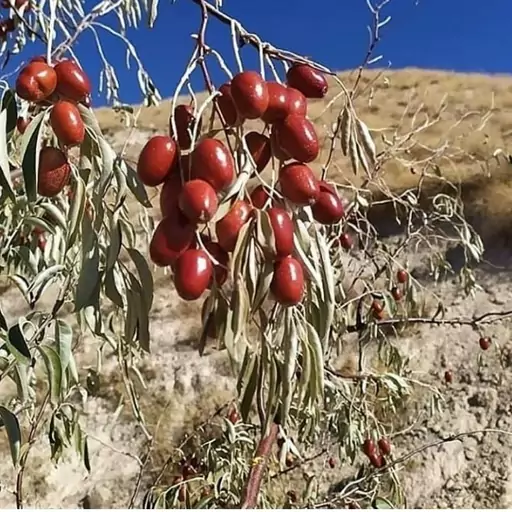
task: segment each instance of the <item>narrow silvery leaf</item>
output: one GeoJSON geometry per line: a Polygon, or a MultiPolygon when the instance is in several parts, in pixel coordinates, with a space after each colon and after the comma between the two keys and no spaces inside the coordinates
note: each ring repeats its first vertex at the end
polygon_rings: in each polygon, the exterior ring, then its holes
{"type": "Polygon", "coordinates": [[[45,345],[36,347],[41,354],[46,367],[48,378],[51,403],[55,405],[59,403],[61,394],[62,378],[62,368],[59,356],[55,350],[50,347],[45,345]]]}
{"type": "Polygon", "coordinates": [[[23,327],[25,320],[21,317],[18,322],[9,329],[6,342],[10,352],[14,355],[19,362],[26,365],[30,364],[31,360],[31,355],[25,335],[23,331],[23,327]]]}

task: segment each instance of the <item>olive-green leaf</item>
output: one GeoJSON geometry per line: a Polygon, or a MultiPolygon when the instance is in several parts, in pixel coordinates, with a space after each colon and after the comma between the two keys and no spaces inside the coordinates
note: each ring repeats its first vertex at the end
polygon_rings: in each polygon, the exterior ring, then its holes
{"type": "Polygon", "coordinates": [[[2,105],[1,109],[7,111],[6,131],[8,135],[15,130],[17,123],[18,114],[15,95],[13,91],[8,88],[3,95],[2,100],[2,105]]]}
{"type": "Polygon", "coordinates": [[[20,153],[22,158],[22,168],[26,192],[28,200],[33,203],[37,198],[38,175],[39,167],[39,159],[42,142],[43,130],[43,122],[45,118],[50,113],[46,110],[37,115],[29,124],[27,130],[23,136],[20,153]]]}
{"type": "Polygon", "coordinates": [[[115,268],[110,270],[105,273],[104,283],[105,293],[108,298],[112,301],[112,303],[119,307],[123,307],[123,298],[119,290],[118,285],[116,281],[116,272],[115,268]]]}
{"type": "Polygon", "coordinates": [[[147,194],[146,190],[144,186],[140,181],[135,170],[124,161],[119,164],[121,170],[124,170],[126,175],[126,179],[128,187],[139,203],[148,208],[152,206],[147,194]]]}
{"type": "Polygon", "coordinates": [[[107,251],[107,255],[106,270],[111,270],[114,266],[118,260],[121,249],[122,241],[122,234],[121,229],[119,223],[117,220],[118,216],[115,212],[112,216],[110,231],[110,243],[107,251]]]}
{"type": "MultiPolygon", "coordinates": [[[[8,195],[13,201],[15,197],[12,183],[8,155],[7,135],[9,131],[8,129],[9,121],[9,113],[6,108],[2,108],[0,115],[0,186],[8,195]]],[[[7,95],[7,91],[4,90],[4,94],[2,98],[2,105],[3,103],[3,98],[7,95]]]]}
{"type": "Polygon", "coordinates": [[[250,364],[251,372],[249,377],[246,383],[245,383],[240,404],[240,411],[244,422],[247,422],[249,417],[253,400],[256,390],[259,377],[260,370],[260,366],[259,361],[257,354],[253,354],[252,360],[250,364]]]}
{"type": "Polygon", "coordinates": [[[54,405],[58,404],[61,393],[62,377],[62,368],[60,359],[58,353],[52,348],[45,345],[37,347],[42,356],[43,360],[45,364],[49,380],[50,398],[51,403],[54,405]]]}
{"type": "Polygon", "coordinates": [[[31,361],[31,355],[25,335],[23,331],[23,325],[26,321],[21,317],[18,322],[9,329],[6,342],[10,351],[16,358],[19,363],[28,365],[31,361]]]}
{"type": "Polygon", "coordinates": [[[382,497],[376,497],[374,501],[373,506],[375,509],[393,509],[395,508],[390,501],[382,497]]]}
{"type": "Polygon", "coordinates": [[[94,293],[100,280],[99,262],[100,262],[99,248],[97,244],[87,253],[83,255],[82,268],[80,273],[76,290],[75,303],[75,312],[77,312],[89,305],[94,305],[91,301],[94,297],[94,293]]]}
{"type": "Polygon", "coordinates": [[[1,305],[0,306],[0,329],[4,330],[8,330],[8,325],[4,314],[1,305]]]}
{"type": "Polygon", "coordinates": [[[85,188],[85,184],[81,177],[76,178],[74,192],[71,202],[71,207],[68,222],[68,247],[72,247],[79,232],[82,218],[84,213],[86,196],[85,188]]]}
{"type": "Polygon", "coordinates": [[[72,344],[73,334],[71,326],[63,320],[59,319],[55,323],[55,338],[58,354],[60,358],[61,366],[63,372],[66,371],[72,356],[72,344]]]}
{"type": "Polygon", "coordinates": [[[150,269],[146,260],[140,252],[133,248],[129,248],[128,252],[137,269],[137,270],[144,295],[145,303],[149,311],[151,308],[153,303],[154,289],[154,280],[150,269]]]}
{"type": "Polygon", "coordinates": [[[18,463],[21,443],[21,431],[18,419],[16,415],[3,406],[0,406],[0,427],[5,426],[10,447],[13,464],[16,467],[18,463]]]}

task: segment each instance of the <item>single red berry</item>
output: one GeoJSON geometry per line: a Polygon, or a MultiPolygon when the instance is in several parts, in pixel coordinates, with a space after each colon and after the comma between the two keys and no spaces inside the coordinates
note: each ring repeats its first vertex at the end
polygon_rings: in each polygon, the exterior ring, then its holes
{"type": "Polygon", "coordinates": [[[397,279],[400,284],[404,284],[407,282],[408,278],[408,274],[406,270],[402,269],[400,269],[397,273],[397,279]]]}
{"type": "Polygon", "coordinates": [[[376,468],[380,468],[384,465],[384,460],[381,454],[379,453],[374,453],[369,456],[370,463],[376,468]]]}
{"type": "Polygon", "coordinates": [[[380,451],[382,455],[387,456],[391,453],[391,445],[388,439],[384,438],[382,438],[378,440],[378,446],[380,451]]]}
{"type": "Polygon", "coordinates": [[[342,233],[338,239],[340,246],[346,250],[350,250],[351,249],[353,245],[353,241],[351,237],[348,233],[342,233]]]}
{"type": "Polygon", "coordinates": [[[486,337],[481,337],[479,340],[479,344],[481,349],[484,350],[484,351],[489,349],[491,345],[491,341],[490,337],[486,337]]]}
{"type": "Polygon", "coordinates": [[[454,376],[452,370],[446,370],[444,376],[445,381],[447,384],[451,384],[453,381],[454,376]]]}
{"type": "Polygon", "coordinates": [[[402,291],[397,287],[393,287],[391,291],[391,293],[395,301],[397,301],[397,302],[401,300],[403,295],[402,296],[402,291]]]}
{"type": "Polygon", "coordinates": [[[331,456],[328,460],[328,464],[331,469],[334,469],[336,466],[336,460],[332,457],[331,456]]]}
{"type": "Polygon", "coordinates": [[[374,441],[370,438],[366,438],[363,444],[362,448],[365,455],[369,457],[373,454],[376,453],[376,445],[374,441]]]}

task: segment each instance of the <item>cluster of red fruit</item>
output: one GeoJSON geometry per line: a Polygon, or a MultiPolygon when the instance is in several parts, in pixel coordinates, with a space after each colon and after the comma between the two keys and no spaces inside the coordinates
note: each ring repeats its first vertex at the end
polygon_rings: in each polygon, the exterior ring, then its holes
{"type": "Polygon", "coordinates": [[[215,101],[226,128],[240,126],[246,120],[261,119],[265,125],[262,133],[251,131],[245,135],[246,146],[255,164],[255,173],[263,172],[273,155],[280,163],[278,186],[281,197],[265,186],[259,185],[243,197],[234,200],[225,216],[215,222],[215,239],[201,235],[201,245],[196,239],[196,230],[214,218],[223,194],[234,181],[236,173],[233,155],[222,141],[210,137],[202,138],[187,155],[192,142],[190,133],[194,128],[199,133],[201,120],[195,119],[192,109],[185,105],[177,106],[174,113],[176,135],[170,122],[170,136],[156,135],[148,141],[140,155],[137,169],[141,181],[148,186],[163,185],[160,196],[160,205],[163,218],[155,230],[150,246],[150,255],[155,265],[172,267],[177,292],[185,300],[196,300],[215,282],[219,287],[227,280],[229,255],[235,248],[241,229],[255,218],[257,209],[268,214],[273,233],[275,251],[265,256],[275,263],[271,289],[276,300],[286,306],[301,302],[304,291],[304,273],[302,265],[294,256],[294,223],[290,208],[310,206],[316,222],[329,225],[339,222],[344,217],[344,206],[336,190],[331,184],[319,180],[308,165],[319,155],[319,142],[314,126],[307,117],[307,98],[323,98],[327,92],[328,86],[325,77],[310,66],[297,63],[287,71],[287,85],[264,80],[258,72],[243,71],[221,87],[215,101]]]}
{"type": "MultiPolygon", "coordinates": [[[[19,73],[16,82],[16,92],[19,97],[29,102],[40,111],[51,107],[50,118],[50,124],[54,133],[58,140],[61,148],[46,146],[41,149],[39,163],[39,171],[38,193],[46,197],[52,197],[61,192],[69,180],[71,170],[67,156],[68,148],[79,145],[83,142],[85,135],[85,126],[76,103],[81,103],[89,106],[91,86],[88,78],[81,68],[72,60],[61,60],[53,66],[48,64],[45,57],[39,56],[32,59],[19,73]]],[[[22,134],[26,131],[29,121],[19,117],[17,124],[18,129],[22,134]]]]}
{"type": "MultiPolygon", "coordinates": [[[[403,293],[402,289],[408,280],[408,274],[406,270],[401,269],[396,273],[397,278],[398,286],[394,286],[391,290],[391,294],[395,301],[399,302],[403,298],[403,293]]],[[[382,320],[385,315],[383,302],[379,300],[373,300],[371,307],[371,313],[373,317],[377,320],[382,320]]]]}
{"type": "Polygon", "coordinates": [[[362,447],[363,451],[368,458],[371,464],[376,468],[381,468],[385,463],[385,457],[389,456],[391,452],[391,445],[388,439],[384,438],[380,438],[377,443],[377,446],[371,438],[367,438],[364,442],[362,447]]]}

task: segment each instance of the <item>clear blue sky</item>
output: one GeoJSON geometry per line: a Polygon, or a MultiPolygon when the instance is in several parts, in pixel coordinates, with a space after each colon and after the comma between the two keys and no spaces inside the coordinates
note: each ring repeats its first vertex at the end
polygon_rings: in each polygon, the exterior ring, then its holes
{"type": "MultiPolygon", "coordinates": [[[[376,52],[385,55],[379,66],[390,63],[393,68],[416,67],[492,73],[512,73],[512,0],[391,0],[382,13],[392,15],[392,21],[383,29],[381,42],[376,52]]],[[[245,27],[271,43],[311,57],[334,69],[346,69],[356,67],[364,56],[368,42],[367,24],[372,21],[365,0],[224,0],[224,10],[239,19],[245,27]]],[[[167,0],[160,0],[160,13],[154,29],[145,27],[128,33],[164,97],[171,95],[190,55],[194,44],[189,35],[198,30],[199,8],[189,0],[177,0],[173,5],[167,0]]],[[[208,43],[231,57],[230,43],[226,27],[211,19],[207,34],[208,43]]],[[[89,38],[83,38],[77,50],[91,76],[93,83],[97,84],[98,59],[89,38]]],[[[135,74],[120,70],[122,100],[128,103],[141,101],[135,74]]],[[[124,53],[119,42],[105,35],[105,50],[119,66],[123,67],[124,53]]],[[[250,64],[255,65],[255,52],[248,48],[244,53],[250,64]]],[[[222,73],[215,71],[213,75],[219,86],[223,78],[222,73]]],[[[97,96],[92,99],[95,105],[103,103],[102,99],[97,96]]]]}

